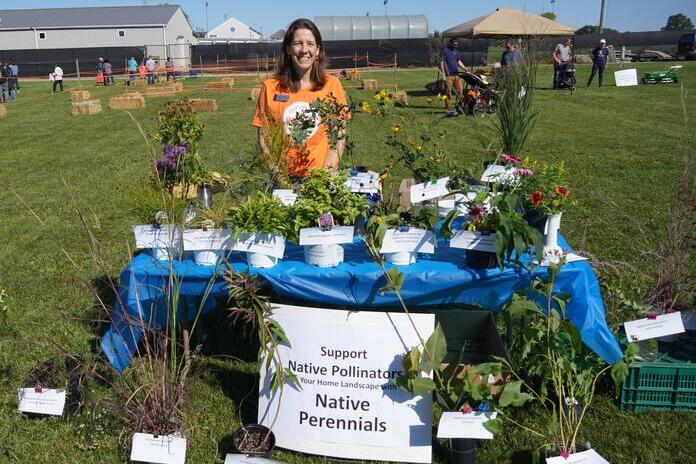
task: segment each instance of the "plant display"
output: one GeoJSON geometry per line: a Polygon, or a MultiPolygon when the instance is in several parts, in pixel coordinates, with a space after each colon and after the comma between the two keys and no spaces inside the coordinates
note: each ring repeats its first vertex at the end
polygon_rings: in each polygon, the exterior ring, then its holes
{"type": "Polygon", "coordinates": [[[410,227],[432,231],[439,220],[438,209],[436,205],[413,205],[410,211],[399,211],[395,213],[388,214],[384,214],[377,212],[369,217],[366,224],[366,239],[369,243],[369,249],[379,250],[387,230],[392,229],[407,229],[410,227]]]}
{"type": "Polygon", "coordinates": [[[186,225],[191,228],[214,229],[218,229],[226,227],[228,216],[228,212],[230,208],[230,201],[228,195],[223,195],[214,203],[212,207],[208,208],[200,206],[196,209],[195,217],[186,225]]]}
{"type": "Polygon", "coordinates": [[[270,185],[282,188],[289,188],[291,184],[289,178],[289,174],[290,168],[287,156],[293,142],[286,132],[283,124],[271,119],[267,119],[263,128],[266,150],[262,151],[259,157],[264,169],[270,174],[270,185]]]}
{"type": "Polygon", "coordinates": [[[228,213],[228,220],[236,234],[261,232],[260,233],[286,236],[290,223],[290,211],[288,207],[283,206],[279,198],[273,197],[266,194],[257,194],[249,197],[240,205],[230,209],[228,213]]]}
{"type": "Polygon", "coordinates": [[[160,190],[155,188],[150,184],[142,184],[127,191],[126,196],[130,209],[138,219],[141,224],[164,225],[183,223],[187,207],[186,201],[176,196],[170,194],[165,190],[160,190]]]}
{"type": "Polygon", "coordinates": [[[533,102],[536,67],[532,62],[523,66],[518,66],[506,74],[505,87],[499,95],[495,126],[499,136],[502,152],[509,155],[518,156],[522,151],[524,145],[534,128],[539,114],[533,107],[533,102]]]}
{"type": "Polygon", "coordinates": [[[335,225],[353,225],[356,218],[364,214],[368,209],[367,201],[364,195],[353,193],[346,185],[348,174],[345,170],[334,174],[324,169],[313,169],[306,181],[299,187],[297,203],[292,207],[293,221],[292,239],[297,241],[300,228],[317,227],[318,218],[328,212],[332,215],[335,225]]]}
{"type": "Polygon", "coordinates": [[[323,99],[318,98],[308,106],[310,107],[297,114],[289,123],[288,133],[291,139],[298,151],[303,151],[305,142],[318,124],[322,125],[328,138],[330,148],[335,150],[338,146],[339,142],[345,138],[345,131],[347,123],[351,116],[348,106],[337,101],[336,97],[331,94],[323,99]]]}
{"type": "Polygon", "coordinates": [[[522,169],[529,170],[529,175],[521,176],[521,189],[524,195],[524,207],[525,211],[531,211],[545,216],[560,213],[569,202],[570,191],[567,185],[566,173],[564,163],[553,164],[538,162],[530,162],[527,167],[522,169]]]}

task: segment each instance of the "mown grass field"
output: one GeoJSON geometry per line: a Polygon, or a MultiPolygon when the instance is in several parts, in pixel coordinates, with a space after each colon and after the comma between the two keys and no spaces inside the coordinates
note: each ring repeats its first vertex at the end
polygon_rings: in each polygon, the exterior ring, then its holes
{"type": "MultiPolygon", "coordinates": [[[[96,281],[105,276],[93,264],[86,236],[69,200],[64,182],[75,195],[101,243],[109,274],[116,279],[132,248],[132,225],[137,222],[125,199],[128,191],[142,182],[153,161],[135,121],[147,132],[154,130],[153,114],[166,98],[147,98],[147,109],[126,112],[108,109],[108,97],[124,92],[123,86],[105,88],[85,85],[105,108],[98,116],[71,117],[69,93],[51,95],[48,82],[24,82],[17,102],[7,104],[7,117],[0,120],[0,287],[10,295],[0,325],[0,462],[75,463],[127,462],[122,444],[130,431],[112,428],[106,420],[95,419],[89,406],[72,418],[27,419],[16,415],[17,390],[29,369],[41,360],[66,352],[82,355],[94,352],[103,329],[92,322],[97,316],[94,297],[78,281],[96,281]]],[[[696,120],[696,63],[685,63],[680,84],[615,88],[610,67],[604,88],[583,88],[590,67],[578,66],[579,89],[574,94],[549,90],[552,70],[547,66],[540,67],[536,105],[541,116],[523,155],[542,160],[564,160],[571,177],[575,202],[563,216],[563,231],[576,249],[586,251],[599,259],[627,263],[621,281],[636,298],[647,288],[654,264],[641,253],[658,246],[680,173],[684,146],[694,143],[694,124],[685,125],[682,109],[684,103],[691,121],[696,120]]],[[[194,377],[185,411],[190,463],[222,462],[229,449],[229,437],[239,423],[239,402],[255,384],[254,349],[234,332],[221,311],[210,316],[204,325],[208,337],[194,377]]],[[[584,437],[613,464],[696,463],[696,414],[622,414],[608,389],[603,391],[588,419],[584,437]]],[[[191,84],[186,96],[217,98],[219,112],[200,115],[207,128],[201,150],[207,165],[239,180],[255,151],[256,133],[249,124],[256,104],[248,98],[256,77],[237,78],[234,92],[204,91],[201,84],[191,84]]],[[[430,105],[423,85],[437,76],[435,70],[377,71],[371,76],[386,84],[395,84],[409,93],[410,111],[439,120],[433,133],[442,133],[447,156],[465,166],[476,165],[495,154],[486,144],[495,140],[490,119],[444,118],[444,109],[430,105]]],[[[357,113],[348,129],[355,145],[352,162],[379,170],[387,160],[391,149],[384,143],[392,121],[357,113]]],[[[480,464],[514,463],[516,454],[537,445],[520,431],[512,430],[481,447],[480,464]]],[[[357,102],[371,99],[372,92],[359,90],[354,82],[344,81],[348,94],[357,102]]],[[[289,462],[319,462],[324,460],[280,451],[274,457],[289,462]]],[[[254,405],[247,400],[240,413],[246,422],[254,419],[254,405]]],[[[109,398],[108,388],[96,385],[92,398],[109,398]]],[[[638,72],[667,68],[665,64],[640,64],[638,72]]],[[[397,172],[388,188],[394,191],[405,172],[397,172]]],[[[522,420],[534,421],[534,413],[523,413],[522,420]]],[[[66,90],[77,88],[77,82],[67,81],[66,90]]],[[[441,461],[438,447],[434,459],[441,461]]]]}

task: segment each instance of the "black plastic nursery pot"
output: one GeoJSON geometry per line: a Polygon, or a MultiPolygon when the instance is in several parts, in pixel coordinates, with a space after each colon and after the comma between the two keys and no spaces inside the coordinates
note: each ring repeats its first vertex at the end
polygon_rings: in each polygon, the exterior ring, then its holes
{"type": "Polygon", "coordinates": [[[275,447],[275,437],[272,431],[263,425],[257,424],[248,424],[237,429],[233,436],[233,442],[237,450],[243,454],[259,456],[268,456],[275,447]]]}
{"type": "Polygon", "coordinates": [[[467,266],[478,269],[483,269],[494,268],[498,266],[498,261],[496,253],[494,252],[475,250],[466,250],[466,260],[467,266]]]}
{"type": "Polygon", "coordinates": [[[476,460],[476,452],[477,440],[468,438],[449,438],[450,452],[450,462],[453,464],[475,464],[476,460]]]}
{"type": "Polygon", "coordinates": [[[545,232],[546,223],[549,216],[532,211],[526,211],[523,217],[531,227],[537,229],[543,236],[545,232]]]}

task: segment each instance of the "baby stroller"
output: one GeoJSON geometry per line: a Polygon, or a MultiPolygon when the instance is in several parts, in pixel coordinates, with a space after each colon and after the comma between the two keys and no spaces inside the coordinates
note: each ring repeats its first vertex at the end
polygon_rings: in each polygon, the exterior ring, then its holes
{"type": "Polygon", "coordinates": [[[566,61],[559,64],[558,74],[557,89],[570,89],[572,93],[576,88],[575,67],[574,63],[570,61],[566,61]]]}
{"type": "Polygon", "coordinates": [[[457,105],[457,110],[461,113],[481,116],[488,114],[495,113],[497,106],[496,102],[497,94],[492,90],[491,85],[481,77],[465,70],[459,73],[459,77],[463,79],[466,84],[462,98],[457,105]]]}

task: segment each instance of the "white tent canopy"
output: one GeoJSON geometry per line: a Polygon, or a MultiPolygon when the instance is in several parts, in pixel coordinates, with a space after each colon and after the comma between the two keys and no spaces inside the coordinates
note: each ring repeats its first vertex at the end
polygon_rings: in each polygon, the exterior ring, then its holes
{"type": "Polygon", "coordinates": [[[574,28],[541,16],[509,8],[500,8],[495,11],[486,15],[476,18],[453,27],[443,32],[443,37],[462,37],[466,38],[477,37],[492,37],[545,36],[565,36],[574,34],[574,28]]]}

